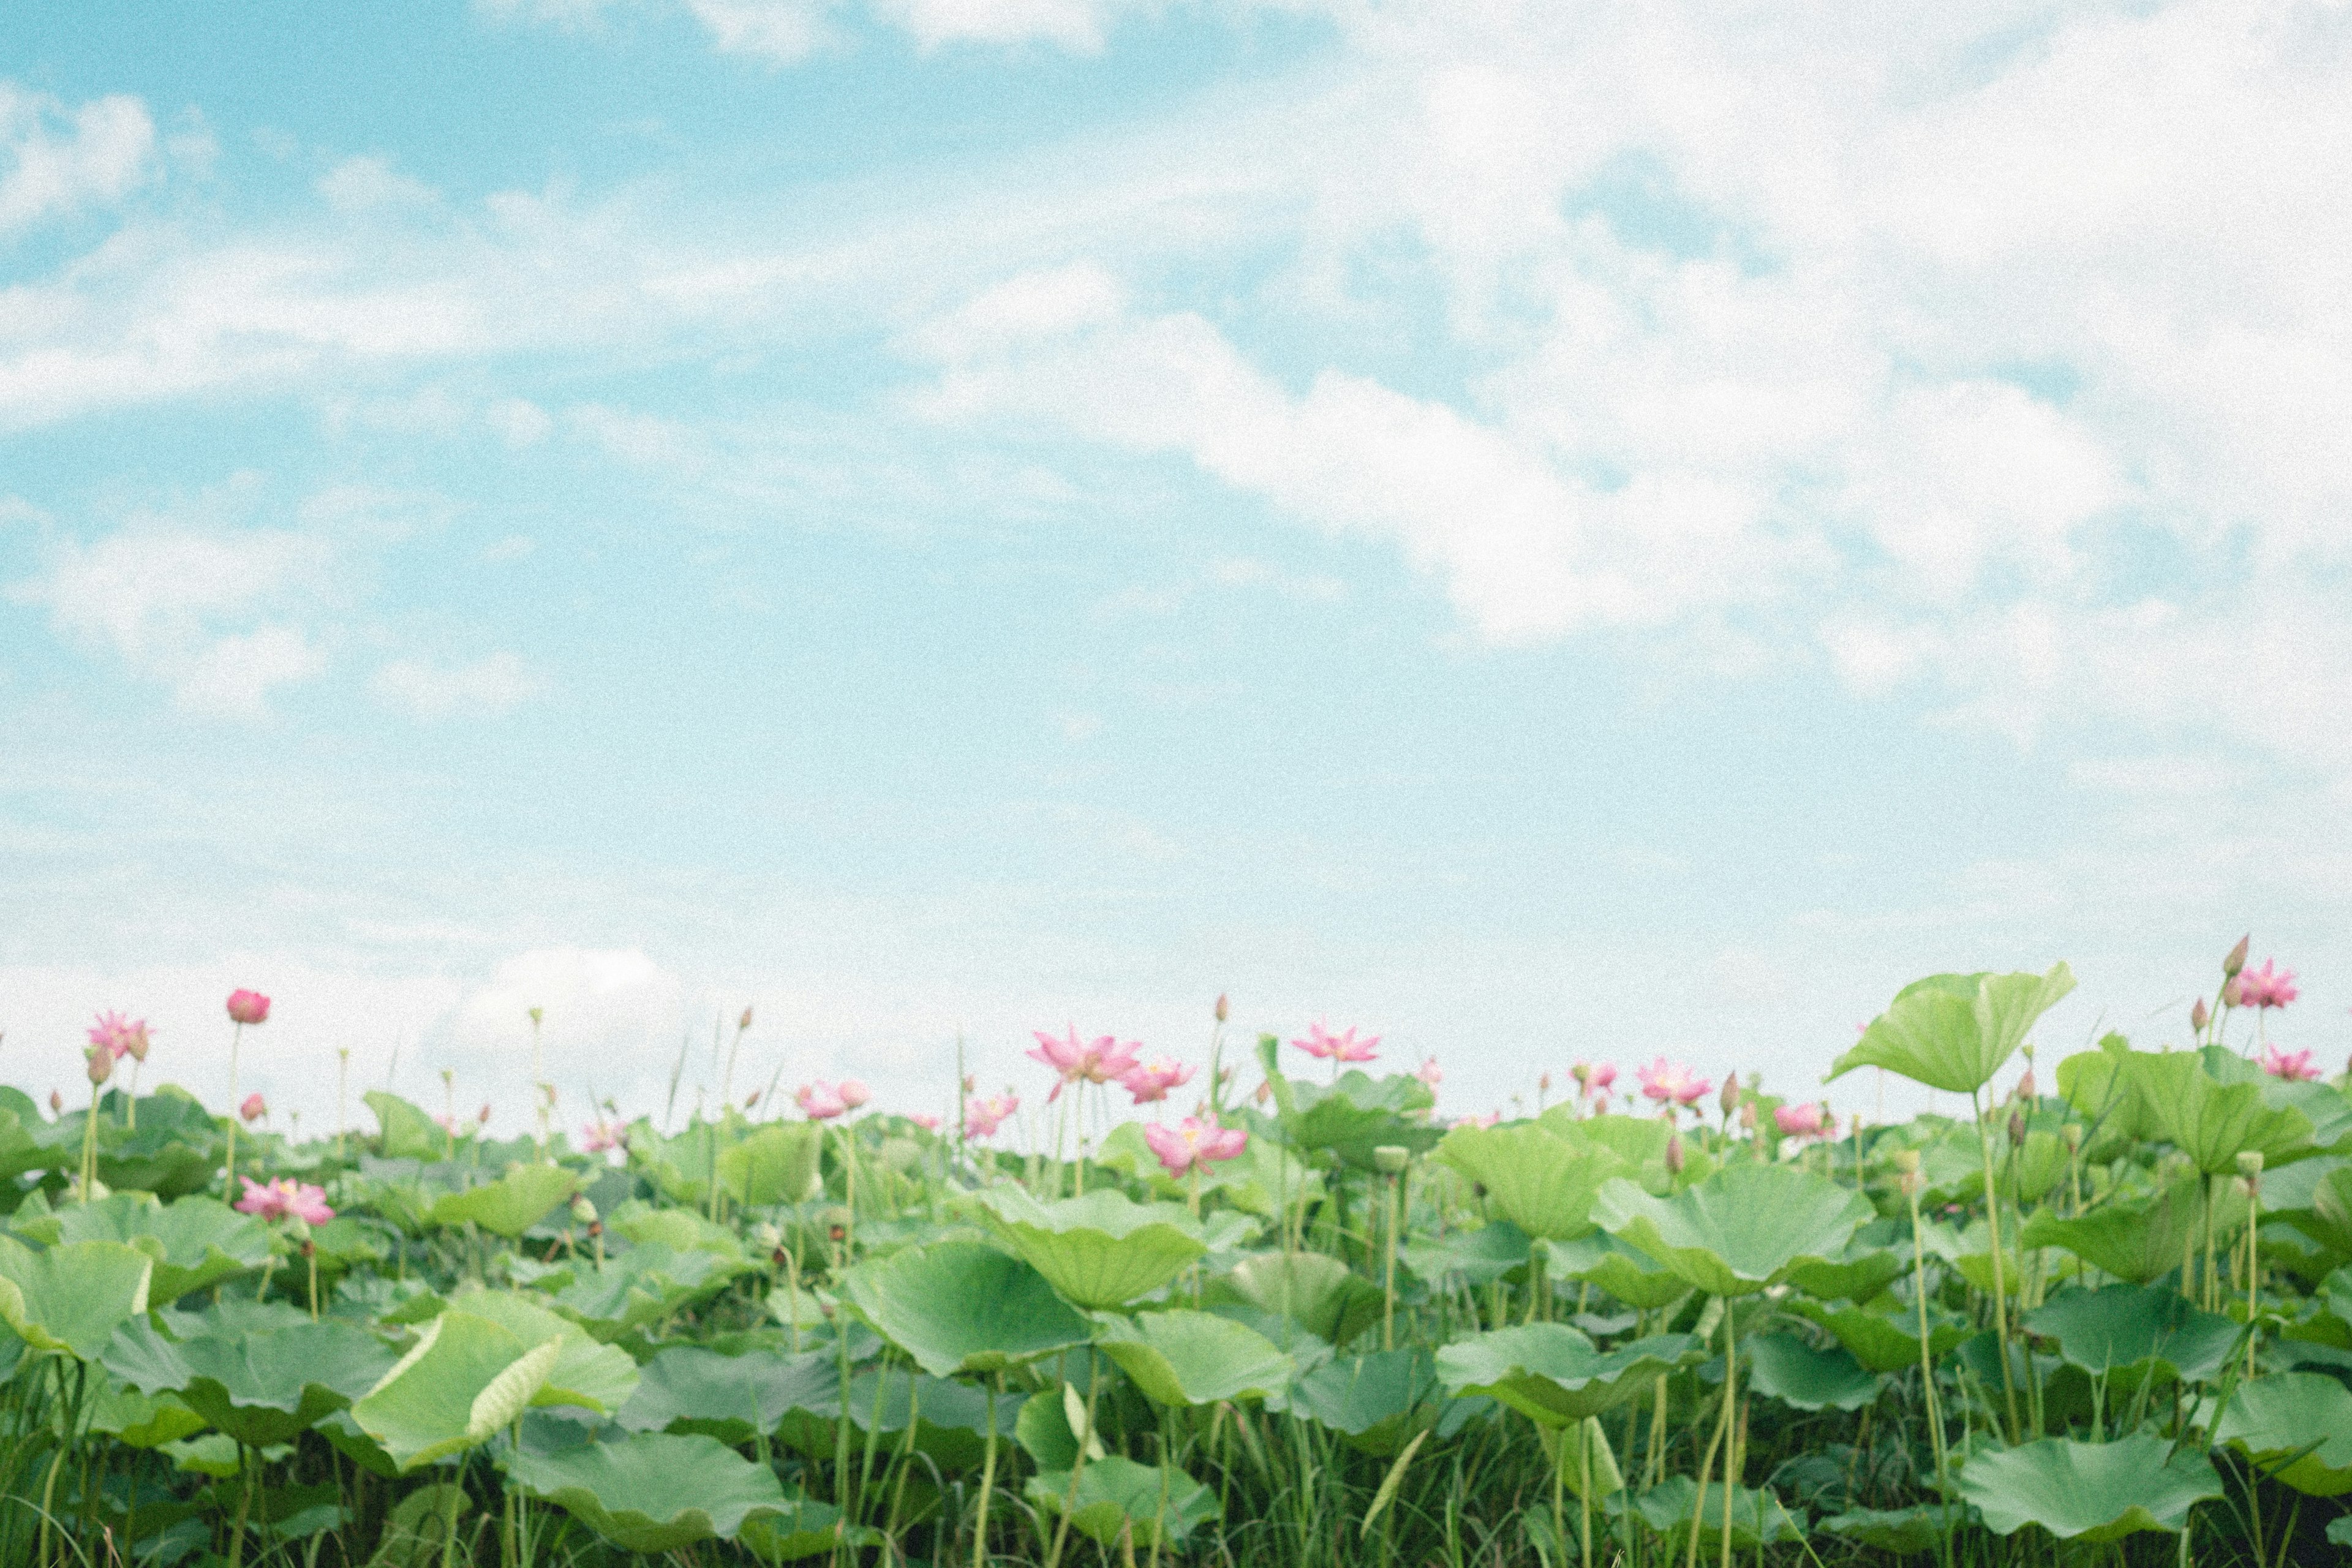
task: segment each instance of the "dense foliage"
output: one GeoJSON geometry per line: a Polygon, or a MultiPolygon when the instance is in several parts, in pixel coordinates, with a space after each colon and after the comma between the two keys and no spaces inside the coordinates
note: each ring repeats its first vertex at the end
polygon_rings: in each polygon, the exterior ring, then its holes
{"type": "Polygon", "coordinates": [[[2242,1050],[2268,1009],[2241,951],[2184,1048],[2140,1051],[2113,1035],[2035,1079],[2032,1027],[2070,974],[1937,976],[1905,990],[1838,1066],[1901,1075],[1965,1100],[1964,1112],[1874,1126],[1661,1064],[1612,1101],[1610,1072],[1581,1069],[1567,1100],[1511,1121],[1439,1121],[1433,1071],[1370,1076],[1370,1042],[1314,1031],[1315,1082],[1260,1040],[1252,1091],[1216,1046],[1192,1117],[1112,1123],[1115,1089],[1151,1113],[1192,1075],[1111,1041],[1040,1040],[1055,1097],[1025,1123],[1013,1096],[959,1095],[951,1121],[863,1111],[859,1085],[808,1085],[785,1117],[766,1107],[556,1133],[495,1142],[473,1121],[370,1092],[375,1130],[298,1142],[166,1088],[138,1097],[109,1085],[115,1058],[147,1056],[144,1029],[110,1015],[93,1033],[90,1108],[53,1114],[0,1088],[0,1563],[362,1564],[690,1563],[1376,1564],[2316,1562],[2352,1550],[2352,1100],[2298,1058],[2242,1050]],[[1996,1101],[1990,1085],[2021,1053],[2023,1079],[1996,1101]]]}

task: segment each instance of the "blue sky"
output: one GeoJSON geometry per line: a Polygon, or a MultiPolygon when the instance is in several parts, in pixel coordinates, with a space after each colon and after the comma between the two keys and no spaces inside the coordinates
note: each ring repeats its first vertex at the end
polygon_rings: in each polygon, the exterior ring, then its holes
{"type": "Polygon", "coordinates": [[[119,1005],[156,1021],[160,1074],[221,1089],[229,985],[280,998],[245,1077],[320,1126],[341,1045],[357,1079],[437,1100],[439,1068],[521,1122],[529,1005],[543,1005],[562,1093],[656,1099],[680,1036],[755,1003],[742,1079],[860,1070],[908,1109],[946,1097],[959,1031],[988,1079],[1027,1083],[1026,1030],[1071,1023],[1197,1058],[1219,990],[1244,1029],[1357,1024],[1448,1065],[1447,1103],[1485,1110],[1580,1057],[1681,1056],[1801,1093],[1900,984],[1935,970],[2074,963],[2084,985],[2047,1027],[2055,1051],[2105,1024],[2162,1040],[2241,930],[2305,978],[2274,1036],[2343,1056],[2352,793],[2352,22],[2328,5],[1996,4],[1927,21],[1869,7],[947,0],[455,0],[357,16],[299,5],[38,9],[0,40],[0,1077],[38,1091],[70,1079],[86,1015],[119,1005]]]}

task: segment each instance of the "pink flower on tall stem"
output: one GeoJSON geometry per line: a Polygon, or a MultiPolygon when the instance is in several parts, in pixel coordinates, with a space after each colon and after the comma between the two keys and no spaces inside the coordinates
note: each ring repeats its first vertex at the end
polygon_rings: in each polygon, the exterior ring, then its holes
{"type": "Polygon", "coordinates": [[[299,1184],[289,1177],[267,1184],[244,1177],[245,1194],[234,1206],[239,1211],[268,1221],[292,1216],[312,1226],[322,1225],[333,1217],[334,1212],[326,1203],[323,1189],[316,1184],[299,1184]]]}
{"type": "Polygon", "coordinates": [[[149,1025],[143,1020],[132,1020],[120,1011],[100,1014],[95,1026],[88,1031],[90,1045],[104,1047],[117,1061],[127,1055],[136,1062],[144,1062],[151,1044],[149,1025]]]}
{"type": "Polygon", "coordinates": [[[1611,1087],[1617,1079],[1619,1070],[1613,1062],[1605,1061],[1594,1065],[1590,1070],[1589,1081],[1592,1094],[1597,1100],[1605,1101],[1611,1087]]]}
{"type": "Polygon", "coordinates": [[[1032,1031],[1039,1046],[1024,1053],[1032,1059],[1053,1068],[1061,1079],[1048,1095],[1048,1104],[1056,1100],[1064,1088],[1079,1081],[1101,1084],[1122,1079],[1139,1065],[1139,1043],[1118,1043],[1114,1036],[1105,1036],[1082,1045],[1072,1025],[1063,1039],[1037,1031],[1032,1031]]]}
{"type": "Polygon", "coordinates": [[[1501,1118],[1500,1109],[1496,1108],[1484,1113],[1473,1113],[1456,1120],[1452,1125],[1483,1129],[1491,1128],[1498,1124],[1501,1118]]]}
{"type": "Polygon", "coordinates": [[[1145,1141],[1171,1176],[1181,1177],[1198,1167],[1234,1158],[1245,1150],[1249,1134],[1243,1129],[1223,1129],[1213,1121],[1187,1116],[1172,1127],[1157,1123],[1144,1127],[1145,1141]]]}
{"type": "Polygon", "coordinates": [[[1329,1059],[1336,1065],[1342,1062],[1368,1062],[1376,1059],[1380,1036],[1373,1036],[1359,1040],[1354,1026],[1341,1033],[1329,1032],[1321,1022],[1312,1024],[1306,1037],[1291,1039],[1290,1044],[1318,1059],[1329,1059]]]}
{"type": "Polygon", "coordinates": [[[1651,1066],[1636,1068],[1642,1094],[1654,1101],[1688,1106],[1706,1094],[1713,1086],[1711,1080],[1698,1076],[1687,1064],[1669,1063],[1662,1055],[1651,1066]]]}
{"type": "Polygon", "coordinates": [[[2315,1080],[2323,1077],[2323,1068],[2315,1061],[2313,1049],[2307,1048],[2291,1054],[2284,1052],[2275,1046],[2265,1046],[2259,1061],[2265,1071],[2280,1079],[2297,1081],[2315,1080]]]}
{"type": "Polygon", "coordinates": [[[1826,1106],[1819,1103],[1777,1106],[1773,1111],[1774,1123],[1781,1135],[1803,1138],[1818,1138],[1823,1136],[1825,1128],[1832,1127],[1826,1106]]]}
{"type": "Polygon", "coordinates": [[[862,1079],[847,1079],[840,1081],[835,1087],[835,1091],[846,1109],[855,1110],[868,1102],[871,1098],[870,1089],[862,1079]]]}
{"type": "Polygon", "coordinates": [[[2275,970],[2274,960],[2267,960],[2258,968],[2246,969],[2235,977],[2241,1005],[2260,1009],[2283,1007],[2296,999],[2299,993],[2294,983],[2295,976],[2293,971],[2275,970]]]}
{"type": "Polygon", "coordinates": [[[993,1136],[1003,1122],[1013,1115],[1019,1108],[1018,1095],[1006,1093],[972,1100],[966,1105],[965,1133],[967,1138],[984,1139],[993,1136]]]}
{"type": "Polygon", "coordinates": [[[114,1069],[115,1057],[104,1046],[92,1046],[86,1048],[86,1072],[94,1089],[107,1082],[114,1069]]]}
{"type": "Polygon", "coordinates": [[[808,1118],[814,1121],[825,1121],[843,1116],[850,1108],[835,1086],[823,1081],[803,1085],[794,1090],[793,1098],[808,1118]]]}
{"type": "Polygon", "coordinates": [[[1433,1091],[1441,1086],[1444,1076],[1444,1071],[1435,1056],[1430,1056],[1415,1071],[1414,1076],[1433,1091]]]}
{"type": "Polygon", "coordinates": [[[249,1124],[265,1117],[268,1111],[265,1097],[257,1091],[247,1096],[238,1108],[238,1113],[242,1120],[249,1124]]]}
{"type": "Polygon", "coordinates": [[[625,1140],[623,1131],[607,1121],[601,1120],[581,1128],[581,1150],[587,1153],[602,1153],[625,1147],[625,1140]]]}
{"type": "Polygon", "coordinates": [[[936,1115],[926,1113],[912,1113],[908,1118],[914,1124],[929,1132],[936,1132],[941,1124],[941,1119],[936,1115]]]}
{"type": "Polygon", "coordinates": [[[1130,1093],[1136,1105],[1164,1101],[1170,1090],[1190,1081],[1194,1075],[1193,1068],[1162,1058],[1135,1068],[1123,1075],[1119,1081],[1130,1093]]]}
{"type": "Polygon", "coordinates": [[[271,1005],[270,997],[250,989],[239,989],[233,992],[227,1000],[226,1010],[233,1022],[241,1025],[260,1025],[268,1020],[271,1005]]]}

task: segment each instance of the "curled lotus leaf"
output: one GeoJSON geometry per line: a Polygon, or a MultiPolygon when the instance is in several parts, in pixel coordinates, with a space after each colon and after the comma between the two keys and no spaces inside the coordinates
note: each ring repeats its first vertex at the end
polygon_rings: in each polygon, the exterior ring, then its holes
{"type": "MultiPolygon", "coordinates": [[[[2209,1195],[2204,1179],[2193,1174],[2175,1180],[2137,1204],[2109,1203],[2073,1218],[2062,1218],[2047,1209],[2035,1213],[2027,1222],[2020,1240],[2025,1248],[2062,1247],[2103,1271],[2135,1285],[2145,1285],[2180,1267],[2186,1247],[2203,1233],[2209,1195]]],[[[2222,1228],[2229,1208],[2217,1206],[2216,1228],[2222,1228]]],[[[2242,1200],[2235,1203],[2242,1221],[2242,1200]]],[[[2224,1206],[2231,1201],[2225,1190],[2224,1206]]]]}
{"type": "Polygon", "coordinates": [[[432,1223],[451,1227],[471,1222],[490,1234],[510,1240],[520,1237],[572,1194],[580,1180],[574,1173],[556,1164],[518,1164],[492,1182],[437,1198],[431,1209],[432,1223]]]}
{"type": "Polygon", "coordinates": [[[350,1411],[353,1421],[404,1472],[478,1446],[517,1420],[540,1390],[562,1351],[560,1340],[530,1346],[510,1330],[486,1318],[451,1309],[432,1320],[414,1347],[350,1411]]]}
{"type": "Polygon", "coordinates": [[[780,1516],[796,1509],[773,1473],[707,1436],[642,1433],[617,1443],[592,1443],[549,1455],[516,1450],[504,1462],[509,1479],[530,1494],[562,1508],[617,1546],[634,1553],[662,1553],[712,1540],[734,1540],[754,1515],[780,1516]]]}
{"type": "Polygon", "coordinates": [[[2291,1372],[2260,1378],[2238,1386],[2213,1428],[2213,1440],[2242,1450],[2264,1470],[2307,1496],[2336,1497],[2352,1491],[2352,1394],[2335,1377],[2310,1372],[2291,1372]]]}
{"type": "Polygon", "coordinates": [[[1450,1394],[1486,1395],[1543,1426],[1565,1426],[1603,1412],[1653,1385],[1655,1380],[1701,1358],[1703,1352],[1695,1338],[1683,1334],[1653,1335],[1607,1352],[1600,1351],[1583,1332],[1565,1324],[1540,1322],[1492,1331],[1448,1344],[1436,1353],[1436,1373],[1450,1394]]]}
{"type": "Polygon", "coordinates": [[[2106,1543],[2140,1531],[2180,1531],[2196,1503],[2222,1496],[2221,1481],[2210,1462],[2194,1450],[2172,1454],[2170,1443],[2144,1429],[2110,1443],[2092,1444],[2055,1436],[1968,1458],[1958,1480],[1960,1491],[1980,1511],[1985,1526],[1996,1534],[2010,1535],[2032,1523],[2062,1539],[2106,1543]]]}
{"type": "Polygon", "coordinates": [[[396,1359],[377,1337],[353,1323],[329,1320],[255,1330],[226,1322],[175,1343],[145,1320],[128,1323],[110,1339],[103,1357],[109,1373],[142,1394],[173,1394],[223,1434],[253,1447],[290,1442],[322,1418],[368,1393],[396,1359]]]}
{"type": "Polygon", "coordinates": [[[1335,1258],[1318,1252],[1267,1253],[1246,1258],[1215,1282],[1219,1299],[1232,1299],[1292,1322],[1333,1345],[1343,1344],[1379,1320],[1383,1298],[1380,1289],[1335,1258]]]}
{"type": "Polygon", "coordinates": [[[1593,1213],[1603,1228],[1654,1258],[1693,1287],[1717,1296],[1751,1295],[1782,1282],[1797,1264],[1825,1262],[1843,1254],[1858,1226],[1875,1215],[1862,1195],[1816,1174],[1789,1166],[1736,1163],[1669,1198],[1656,1198],[1627,1180],[1613,1180],[1602,1187],[1593,1213]]]}
{"type": "Polygon", "coordinates": [[[2030,1333],[2055,1342],[2061,1357],[2085,1372],[2133,1386],[2152,1374],[2200,1383],[2217,1372],[2239,1342],[2240,1330],[2229,1318],[2198,1310],[2173,1289],[2125,1284],[2093,1289],[2065,1289],[2022,1317],[2021,1324],[2030,1333]]]}
{"type": "Polygon", "coordinates": [[[1034,1358],[1085,1342],[1092,1333],[1089,1322],[1058,1296],[1045,1277],[1022,1258],[974,1241],[950,1240],[905,1250],[860,1264],[843,1278],[841,1291],[859,1316],[934,1376],[997,1373],[1034,1358]]]}
{"type": "MultiPolygon", "coordinates": [[[[1160,1542],[1180,1542],[1220,1512],[1212,1490],[1180,1469],[1149,1467],[1116,1455],[1087,1463],[1079,1473],[1070,1522],[1077,1531],[1107,1548],[1118,1548],[1125,1540],[1147,1549],[1160,1542]]],[[[1043,1470],[1028,1481],[1024,1495],[1050,1518],[1059,1518],[1070,1496],[1072,1477],[1066,1471],[1043,1470]]]]}
{"type": "Polygon", "coordinates": [[[1938,1089],[1972,1096],[1990,1081],[2024,1040],[2039,1017],[2074,988],[2074,978],[2063,962],[2042,975],[2027,973],[1933,975],[1909,984],[1865,1030],[1863,1038],[1832,1065],[1832,1079],[1865,1065],[1880,1067],[1938,1089]]]}
{"type": "Polygon", "coordinates": [[[2240,1153],[2259,1152],[2273,1165],[2312,1151],[2313,1122],[2301,1110],[2270,1103],[2262,1084],[2251,1082],[2221,1083],[2211,1075],[2200,1052],[2132,1053],[2128,1063],[2156,1114],[2162,1137],[2185,1153],[2200,1171],[2210,1176],[2232,1174],[2240,1153]]]}
{"type": "Polygon", "coordinates": [[[531,1400],[535,1405],[572,1405],[609,1415],[627,1405],[639,1383],[639,1367],[625,1350],[598,1342],[579,1325],[546,1307],[512,1291],[478,1289],[461,1293],[450,1304],[452,1308],[500,1324],[531,1348],[554,1342],[560,1348],[544,1384],[531,1400]]]}
{"type": "Polygon", "coordinates": [[[1165,1285],[1208,1250],[1199,1227],[1185,1210],[1173,1205],[1140,1205],[1114,1191],[1100,1191],[1049,1204],[1040,1203],[1017,1187],[991,1187],[971,1195],[971,1209],[1002,1242],[1044,1276],[1065,1300],[1083,1309],[1108,1310],[1122,1307],[1165,1285]]]}
{"type": "Polygon", "coordinates": [[[1503,1127],[1457,1126],[1447,1132],[1433,1156],[1484,1187],[1491,1208],[1529,1236],[1552,1242],[1568,1241],[1591,1232],[1593,1202],[1602,1184],[1635,1169],[1614,1151],[1597,1143],[1580,1143],[1559,1136],[1539,1122],[1503,1127]]]}
{"type": "Polygon", "coordinates": [[[1285,1391],[1295,1370],[1291,1358],[1249,1327],[1210,1313],[1188,1310],[1139,1313],[1132,1322],[1118,1319],[1105,1324],[1097,1339],[1102,1350],[1153,1402],[1169,1406],[1198,1406],[1228,1400],[1261,1399],[1285,1391]]]}
{"type": "Polygon", "coordinates": [[[210,1287],[268,1263],[272,1254],[267,1226],[213,1198],[193,1194],[166,1205],[143,1193],[117,1193],[92,1204],[70,1205],[16,1225],[19,1233],[50,1245],[96,1240],[120,1242],[146,1253],[155,1262],[147,1292],[150,1308],[162,1307],[189,1292],[210,1287]]]}
{"type": "Polygon", "coordinates": [[[117,1330],[149,1310],[149,1285],[154,1265],[151,1255],[128,1244],[106,1240],[68,1242],[37,1251],[13,1237],[0,1236],[0,1319],[33,1350],[67,1353],[86,1361],[97,1360],[117,1330]]]}
{"type": "Polygon", "coordinates": [[[1742,1351],[1743,1370],[1749,1387],[1801,1410],[1816,1411],[1830,1408],[1855,1412],[1874,1402],[1884,1385],[1883,1376],[1870,1373],[1844,1348],[1817,1349],[1790,1334],[1769,1333],[1754,1337],[1742,1351]]]}

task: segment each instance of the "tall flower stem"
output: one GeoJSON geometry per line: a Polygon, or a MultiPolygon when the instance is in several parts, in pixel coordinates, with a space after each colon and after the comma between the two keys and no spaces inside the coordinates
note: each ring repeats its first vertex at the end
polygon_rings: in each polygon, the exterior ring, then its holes
{"type": "Polygon", "coordinates": [[[94,1194],[95,1180],[97,1133],[102,1085],[92,1081],[90,1105],[86,1122],[84,1146],[80,1168],[81,1199],[86,1205],[94,1194]]]}
{"type": "Polygon", "coordinates": [[[1725,1369],[1723,1421],[1727,1430],[1724,1515],[1719,1568],[1731,1568],[1733,1507],[1743,1458],[1736,1417],[1735,1394],[1737,1384],[1736,1346],[1736,1312],[1727,1302],[1725,1316],[1725,1369]]]}
{"type": "Polygon", "coordinates": [[[1946,1522],[1939,1547],[1948,1568],[1951,1563],[1952,1535],[1948,1519],[1949,1499],[1948,1464],[1935,1380],[1928,1319],[1922,1224],[1918,1198],[1919,1182],[1916,1169],[1904,1173],[1904,1188],[1908,1200],[1915,1252],[1915,1297],[1918,1314],[1923,1391],[1936,1462],[1940,1510],[1946,1522]]]}
{"type": "Polygon", "coordinates": [[[1997,1189],[1986,1119],[1980,1100],[1980,1090],[1971,1090],[1971,1107],[1976,1113],[1986,1191],[1986,1202],[1991,1247],[1992,1292],[1997,1343],[1999,1348],[2009,1424],[2009,1441],[2012,1446],[2020,1441],[2021,1428],[2014,1375],[2011,1363],[2006,1315],[2006,1288],[1997,1189]]]}
{"type": "Polygon", "coordinates": [[[233,1024],[232,1048],[229,1068],[229,1110],[226,1153],[226,1185],[225,1201],[235,1204],[236,1181],[236,1152],[237,1127],[238,1079],[238,1060],[243,1024],[239,1022],[233,1024]]]}

